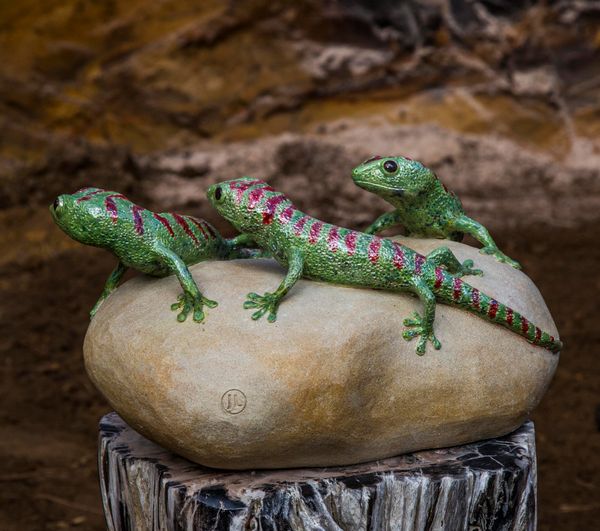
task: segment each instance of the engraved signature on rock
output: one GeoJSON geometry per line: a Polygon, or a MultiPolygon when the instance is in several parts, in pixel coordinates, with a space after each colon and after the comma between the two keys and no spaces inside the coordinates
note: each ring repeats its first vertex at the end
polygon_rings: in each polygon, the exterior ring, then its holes
{"type": "Polygon", "coordinates": [[[233,415],[241,413],[245,409],[247,402],[246,396],[241,390],[237,389],[230,389],[223,394],[221,398],[221,405],[224,411],[228,413],[233,415]]]}

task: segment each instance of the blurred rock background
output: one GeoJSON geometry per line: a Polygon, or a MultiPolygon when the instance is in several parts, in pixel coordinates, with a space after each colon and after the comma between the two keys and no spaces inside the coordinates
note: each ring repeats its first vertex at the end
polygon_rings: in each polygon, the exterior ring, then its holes
{"type": "Polygon", "coordinates": [[[0,404],[0,529],[104,528],[96,482],[95,452],[96,420],[108,407],[86,378],[80,352],[89,312],[112,266],[109,254],[73,243],[53,226],[46,208],[56,195],[90,185],[119,190],[147,207],[201,215],[231,234],[203,197],[208,183],[245,174],[267,177],[313,215],[359,229],[387,209],[386,204],[352,185],[350,169],[373,154],[403,154],[424,161],[462,198],[468,212],[488,226],[505,252],[521,261],[546,298],[567,346],[552,387],[534,417],[538,427],[540,529],[594,529],[600,507],[599,361],[600,330],[596,320],[600,293],[598,231],[600,216],[600,1],[424,0],[301,0],[159,1],[24,0],[0,3],[0,404]]]}

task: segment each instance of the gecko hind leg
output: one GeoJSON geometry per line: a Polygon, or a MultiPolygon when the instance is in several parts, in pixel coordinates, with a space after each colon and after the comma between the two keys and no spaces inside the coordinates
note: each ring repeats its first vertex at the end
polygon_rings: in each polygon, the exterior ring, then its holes
{"type": "Polygon", "coordinates": [[[473,268],[474,262],[470,258],[461,263],[454,254],[448,247],[443,246],[435,249],[426,256],[427,260],[437,266],[445,266],[448,271],[458,277],[461,277],[467,275],[484,275],[482,270],[473,268]]]}
{"type": "Polygon", "coordinates": [[[414,285],[413,289],[420,299],[424,306],[424,314],[422,317],[418,312],[414,312],[411,318],[405,319],[403,323],[407,328],[402,335],[405,340],[409,341],[418,336],[419,338],[416,350],[418,355],[423,355],[426,350],[427,341],[431,341],[433,347],[438,351],[441,347],[441,343],[436,337],[433,330],[433,326],[435,319],[435,314],[436,300],[434,294],[425,283],[419,281],[414,285]]]}

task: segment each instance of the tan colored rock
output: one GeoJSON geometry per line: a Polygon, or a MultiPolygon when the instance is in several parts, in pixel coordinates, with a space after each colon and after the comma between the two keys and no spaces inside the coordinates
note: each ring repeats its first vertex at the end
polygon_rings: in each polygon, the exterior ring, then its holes
{"type": "MultiPolygon", "coordinates": [[[[282,279],[283,270],[270,260],[201,263],[191,269],[205,295],[220,302],[203,323],[178,323],[169,308],[181,289],[175,278],[136,277],[117,290],[103,305],[89,327],[84,346],[85,362],[90,377],[115,409],[132,427],[156,442],[203,465],[232,469],[342,465],[376,459],[414,450],[447,446],[502,435],[517,428],[540,401],[556,369],[558,357],[501,327],[462,310],[438,304],[435,330],[443,346],[439,352],[430,347],[424,356],[415,355],[416,341],[406,342],[401,336],[403,319],[422,307],[416,297],[301,280],[280,307],[277,323],[253,322],[242,304],[248,291],[272,291],[282,279]]],[[[468,282],[521,312],[545,331],[559,335],[538,289],[527,276],[465,245],[448,242],[460,259],[472,258],[486,273],[484,277],[468,277],[468,282]]],[[[440,245],[440,240],[406,240],[410,246],[424,253],[440,245]]]]}

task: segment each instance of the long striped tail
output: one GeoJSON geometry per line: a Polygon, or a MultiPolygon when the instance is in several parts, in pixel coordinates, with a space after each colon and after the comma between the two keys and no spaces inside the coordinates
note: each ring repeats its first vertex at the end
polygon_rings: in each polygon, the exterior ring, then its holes
{"type": "Polygon", "coordinates": [[[463,308],[482,317],[491,322],[499,324],[507,328],[523,337],[532,344],[543,347],[554,353],[558,353],[562,348],[562,342],[542,330],[523,316],[511,308],[487,295],[455,276],[440,268],[436,268],[436,279],[433,292],[445,303],[463,308]]]}

